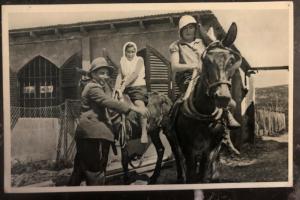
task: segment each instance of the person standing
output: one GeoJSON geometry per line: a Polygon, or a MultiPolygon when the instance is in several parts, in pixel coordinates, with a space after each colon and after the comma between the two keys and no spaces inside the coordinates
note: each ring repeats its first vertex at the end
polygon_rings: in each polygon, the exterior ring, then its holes
{"type": "Polygon", "coordinates": [[[109,147],[114,141],[114,135],[112,131],[112,125],[109,119],[108,109],[120,113],[127,113],[130,111],[136,112],[146,118],[149,116],[149,111],[143,107],[137,107],[134,105],[128,105],[113,99],[112,96],[112,90],[108,82],[113,72],[114,68],[108,64],[104,57],[95,58],[92,63],[88,74],[91,79],[85,86],[81,95],[81,113],[78,126],[75,133],[76,148],[77,152],[74,161],[74,168],[68,185],[73,186],[79,185],[85,179],[87,185],[103,185],[105,182],[105,172],[108,159],[109,147]]]}

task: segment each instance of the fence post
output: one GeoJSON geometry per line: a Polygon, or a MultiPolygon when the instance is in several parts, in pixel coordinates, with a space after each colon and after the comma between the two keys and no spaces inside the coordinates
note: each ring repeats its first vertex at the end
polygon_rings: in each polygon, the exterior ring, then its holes
{"type": "Polygon", "coordinates": [[[61,104],[59,108],[59,112],[60,126],[60,131],[58,141],[57,148],[56,163],[58,164],[61,158],[61,151],[64,133],[64,128],[65,130],[64,125],[65,127],[64,120],[64,110],[63,106],[65,106],[65,104],[61,104]]]}

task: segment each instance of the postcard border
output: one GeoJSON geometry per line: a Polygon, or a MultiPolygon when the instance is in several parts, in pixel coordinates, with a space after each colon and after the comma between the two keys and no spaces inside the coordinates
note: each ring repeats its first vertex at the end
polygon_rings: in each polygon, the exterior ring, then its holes
{"type": "MultiPolygon", "coordinates": [[[[239,6],[234,7],[236,9],[241,9],[241,7],[251,5],[250,9],[257,6],[265,6],[266,4],[274,6],[273,8],[268,7],[268,9],[282,9],[288,7],[289,11],[289,35],[291,39],[289,41],[289,50],[291,51],[289,55],[289,131],[288,136],[289,140],[288,145],[288,182],[283,182],[233,183],[221,183],[199,184],[186,184],[172,185],[168,184],[164,185],[139,185],[129,186],[125,185],[119,186],[101,186],[57,187],[24,187],[16,188],[11,186],[11,160],[10,115],[10,106],[9,75],[9,51],[3,51],[3,99],[4,121],[4,191],[8,193],[29,193],[36,192],[34,193],[53,192],[81,192],[104,191],[133,191],[166,190],[179,190],[202,189],[214,189],[237,188],[261,188],[284,187],[293,187],[293,107],[293,88],[294,90],[293,75],[294,70],[293,59],[294,55],[293,53],[294,37],[293,33],[294,29],[293,18],[294,15],[293,2],[239,2],[239,6]]],[[[2,41],[3,49],[9,49],[8,22],[8,15],[15,6],[19,8],[25,8],[32,5],[21,6],[15,5],[2,6],[2,41]]],[[[237,4],[227,2],[225,3],[205,3],[181,3],[187,5],[198,4],[207,6],[207,9],[225,9],[232,8],[231,4],[237,4]],[[222,8],[219,7],[221,4],[222,8]]],[[[74,7],[81,6],[77,4],[74,7]]],[[[73,5],[67,4],[68,7],[73,5]]],[[[180,3],[176,3],[177,6],[180,3]]]]}

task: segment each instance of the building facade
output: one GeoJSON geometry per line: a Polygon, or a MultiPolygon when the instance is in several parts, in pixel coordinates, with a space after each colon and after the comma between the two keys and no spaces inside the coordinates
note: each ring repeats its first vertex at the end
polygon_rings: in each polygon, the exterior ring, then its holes
{"type": "MultiPolygon", "coordinates": [[[[67,99],[80,99],[80,94],[79,81],[82,76],[78,73],[78,69],[88,70],[91,62],[94,58],[105,55],[117,68],[122,54],[122,47],[125,42],[132,41],[136,43],[138,47],[138,54],[144,58],[146,69],[146,79],[148,90],[161,92],[174,99],[177,93],[177,87],[172,81],[170,65],[170,57],[168,48],[171,43],[178,39],[178,29],[177,27],[179,19],[183,14],[191,14],[208,30],[209,27],[213,27],[217,39],[222,39],[225,33],[220,23],[211,11],[199,11],[199,12],[166,14],[123,19],[78,23],[74,24],[11,30],[9,35],[10,45],[9,51],[10,55],[10,84],[11,106],[36,108],[56,106],[62,103],[67,99]]],[[[246,75],[250,67],[246,60],[243,60],[241,70],[236,72],[233,81],[234,88],[232,90],[233,97],[238,104],[235,116],[241,123],[243,119],[243,115],[253,99],[251,81],[246,75]],[[244,94],[244,87],[248,87],[248,96],[244,94]]],[[[248,133],[237,137],[237,140],[246,140],[248,133]]]]}

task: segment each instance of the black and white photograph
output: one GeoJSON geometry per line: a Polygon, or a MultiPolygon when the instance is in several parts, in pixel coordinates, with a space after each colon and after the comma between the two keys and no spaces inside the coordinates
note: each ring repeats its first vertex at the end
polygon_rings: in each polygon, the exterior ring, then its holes
{"type": "Polygon", "coordinates": [[[5,192],[13,193],[105,191],[185,190],[206,189],[285,187],[293,187],[293,2],[282,2],[254,3],[176,3],[40,5],[2,5],[4,142],[4,180],[5,192]]]}

